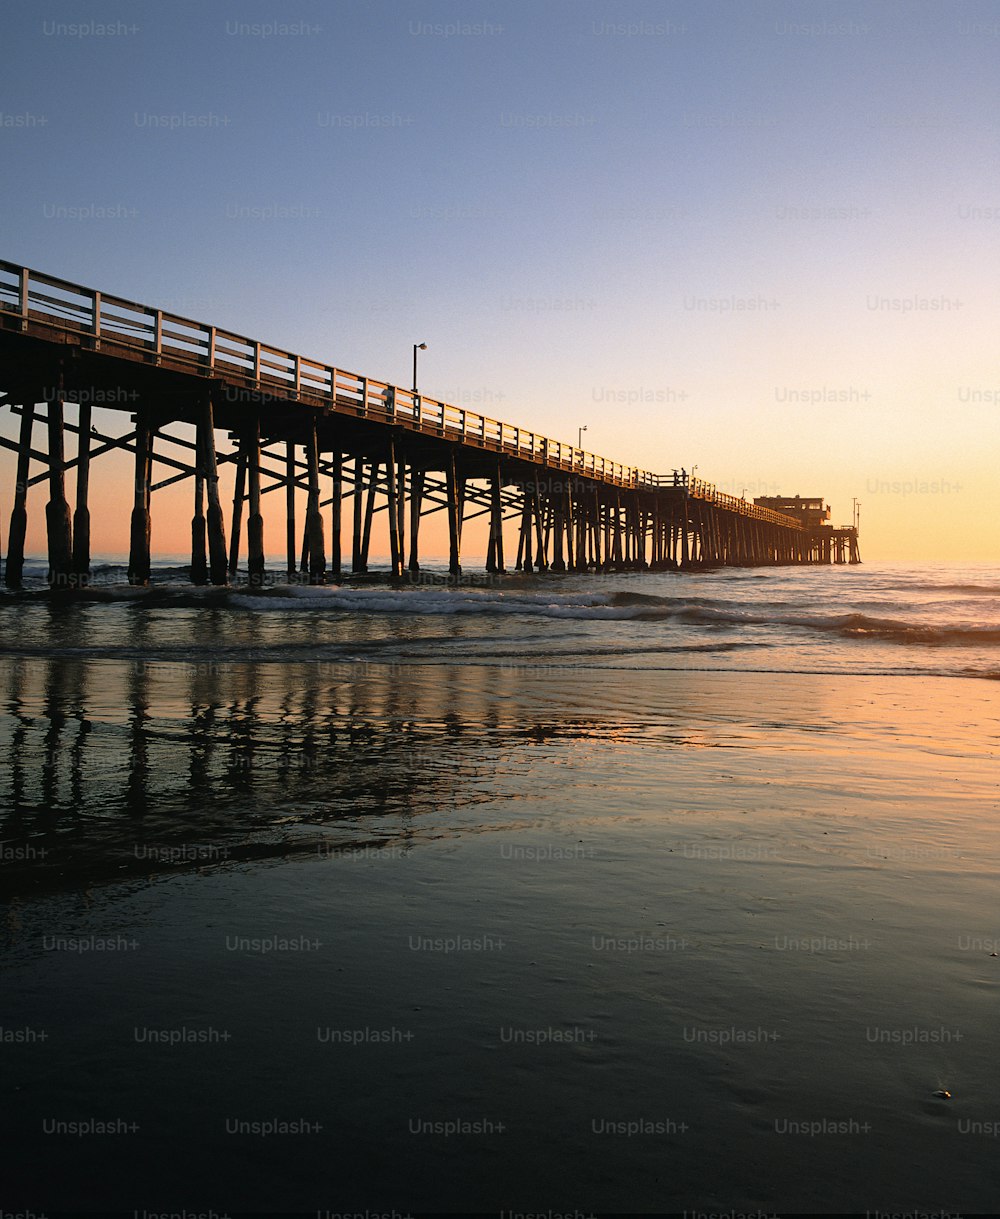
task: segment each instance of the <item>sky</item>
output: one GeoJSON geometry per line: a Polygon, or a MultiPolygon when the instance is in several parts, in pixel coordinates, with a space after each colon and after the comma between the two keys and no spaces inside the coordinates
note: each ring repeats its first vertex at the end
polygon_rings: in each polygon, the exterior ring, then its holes
{"type": "MultiPolygon", "coordinates": [[[[359,2],[141,3],[21,1],[0,8],[0,258],[203,321],[382,380],[409,384],[413,343],[426,341],[419,372],[424,393],[574,443],[585,425],[585,447],[608,458],[664,472],[683,466],[734,495],[824,495],[841,525],[859,500],[865,560],[997,559],[1000,374],[995,356],[1000,273],[1000,2],[592,3],[586,0],[491,4],[359,2]]],[[[121,495],[94,465],[94,550],[126,549],[121,495]]],[[[167,512],[154,507],[154,548],[180,552],[188,538],[186,508],[174,497],[167,512]]],[[[13,466],[0,458],[0,537],[5,545],[13,466]]],[[[29,549],[44,550],[43,500],[30,502],[29,549]]],[[[282,523],[271,518],[267,545],[279,549],[282,523]]],[[[0,410],[0,432],[12,437],[17,422],[0,410]]]]}

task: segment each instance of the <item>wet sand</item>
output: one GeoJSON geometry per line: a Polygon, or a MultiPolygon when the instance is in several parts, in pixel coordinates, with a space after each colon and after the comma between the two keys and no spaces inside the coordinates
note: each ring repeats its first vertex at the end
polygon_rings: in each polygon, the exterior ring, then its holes
{"type": "Polygon", "coordinates": [[[6,952],[3,1137],[16,1167],[3,1192],[7,1209],[419,1211],[990,1211],[1000,1192],[995,1025],[1000,969],[997,691],[988,682],[700,673],[577,674],[410,666],[403,673],[367,666],[320,683],[296,666],[237,666],[212,676],[147,665],[140,698],[134,668],[101,661],[54,693],[43,662],[18,662],[17,714],[3,720],[6,749],[19,733],[18,813],[5,821],[6,952]],[[78,741],[81,704],[91,729],[78,741]],[[23,855],[47,841],[46,857],[23,855]]]}

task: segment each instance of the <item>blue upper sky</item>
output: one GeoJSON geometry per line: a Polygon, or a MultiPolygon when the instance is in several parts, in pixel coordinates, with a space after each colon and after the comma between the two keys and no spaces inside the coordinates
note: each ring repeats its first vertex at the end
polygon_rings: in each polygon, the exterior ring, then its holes
{"type": "Polygon", "coordinates": [[[655,468],[691,465],[738,493],[826,493],[846,520],[856,494],[892,552],[905,522],[949,514],[949,532],[988,515],[978,497],[992,487],[1000,385],[995,361],[1000,205],[996,171],[1000,92],[1000,2],[892,3],[502,3],[61,3],[6,5],[0,15],[5,69],[0,90],[0,257],[216,324],[381,378],[408,382],[412,342],[426,341],[420,380],[426,392],[570,441],[586,423],[589,446],[610,457],[655,468]],[[956,481],[963,491],[903,502],[877,487],[903,477],[956,481]]]}

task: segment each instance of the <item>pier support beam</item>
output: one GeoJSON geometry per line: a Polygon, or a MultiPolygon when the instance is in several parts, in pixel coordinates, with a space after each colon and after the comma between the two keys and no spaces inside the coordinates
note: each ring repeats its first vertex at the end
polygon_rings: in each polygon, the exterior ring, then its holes
{"type": "Polygon", "coordinates": [[[72,571],[72,547],[70,513],[65,493],[64,404],[61,395],[48,403],[48,420],[49,501],[46,507],[49,570],[48,577],[50,585],[64,588],[69,585],[72,571]]]}
{"type": "Polygon", "coordinates": [[[408,570],[413,577],[419,573],[419,529],[425,478],[424,471],[414,468],[411,472],[410,533],[409,556],[408,570]]]}
{"type": "Polygon", "coordinates": [[[207,496],[207,524],[210,580],[213,585],[226,586],[228,570],[224,518],[220,499],[218,470],[214,430],[214,414],[212,401],[209,395],[204,401],[200,422],[203,437],[202,442],[205,465],[205,477],[207,496]]]}
{"type": "Polygon", "coordinates": [[[368,489],[366,499],[359,571],[363,573],[367,573],[374,508],[380,466],[377,461],[371,461],[369,467],[368,489]]]}
{"type": "Polygon", "coordinates": [[[537,481],[532,484],[531,499],[532,514],[534,519],[536,545],[535,550],[537,570],[541,572],[547,570],[548,566],[546,540],[542,514],[542,504],[539,493],[537,481]]]}
{"type": "Polygon", "coordinates": [[[191,525],[192,541],[191,580],[193,584],[200,586],[208,584],[207,545],[207,528],[204,507],[204,460],[200,429],[198,429],[196,445],[196,462],[194,500],[194,512],[191,525]]]}
{"type": "Polygon", "coordinates": [[[131,517],[130,552],[128,571],[129,584],[144,587],[149,582],[151,566],[151,514],[152,429],[150,425],[148,408],[142,407],[136,413],[134,504],[131,517]]]}
{"type": "Polygon", "coordinates": [[[572,493],[568,488],[564,488],[558,495],[559,516],[557,527],[561,524],[564,565],[563,570],[567,572],[572,572],[574,562],[572,509],[573,511],[572,493]]]}
{"type": "Polygon", "coordinates": [[[249,483],[248,558],[248,583],[251,588],[262,588],[265,582],[265,561],[263,531],[263,521],[261,509],[260,444],[260,426],[259,419],[255,419],[246,442],[246,467],[249,483]]]}
{"type": "Polygon", "coordinates": [[[330,574],[338,583],[342,573],[342,519],[343,485],[342,452],[338,449],[332,452],[330,466],[332,481],[330,574]]]}
{"type": "Polygon", "coordinates": [[[566,564],[564,558],[565,504],[565,495],[561,490],[556,493],[552,503],[553,521],[553,554],[551,569],[554,573],[562,573],[566,571],[566,564]]]}
{"type": "Polygon", "coordinates": [[[311,422],[307,440],[307,457],[309,488],[308,493],[307,528],[309,559],[309,584],[321,584],[325,581],[326,567],[324,525],[320,504],[317,427],[315,417],[311,422]]]}
{"type": "Polygon", "coordinates": [[[399,567],[401,576],[405,561],[407,473],[404,450],[404,445],[400,444],[397,449],[396,482],[396,498],[397,510],[396,529],[399,547],[399,567]]]}
{"type": "Polygon", "coordinates": [[[491,484],[490,521],[490,530],[486,568],[488,573],[503,573],[504,567],[502,521],[502,481],[501,464],[499,460],[491,484]]]}
{"type": "Polygon", "coordinates": [[[390,559],[390,569],[392,580],[399,580],[402,575],[402,564],[399,503],[400,497],[397,492],[397,467],[394,441],[390,436],[387,453],[387,492],[390,559]]]}
{"type": "Polygon", "coordinates": [[[533,572],[532,541],[532,501],[528,483],[523,483],[522,495],[521,543],[519,548],[521,557],[518,567],[529,573],[533,572]]]}
{"type": "Polygon", "coordinates": [[[352,551],[351,569],[354,574],[362,572],[362,549],[364,490],[364,462],[362,456],[355,458],[354,469],[352,551]]]}
{"type": "Polygon", "coordinates": [[[456,581],[461,575],[461,563],[460,559],[462,507],[460,501],[456,459],[454,447],[450,447],[446,460],[446,491],[449,534],[449,573],[456,581]]]}
{"type": "Polygon", "coordinates": [[[689,535],[689,499],[685,493],[682,508],[680,522],[680,567],[687,568],[690,564],[689,535]]]}
{"type": "Polygon", "coordinates": [[[575,544],[575,570],[585,572],[588,566],[587,551],[587,514],[584,499],[585,490],[583,484],[578,484],[575,508],[576,539],[575,544]]]}
{"type": "Polygon", "coordinates": [[[79,587],[87,586],[90,576],[90,523],[89,500],[91,412],[90,402],[80,404],[78,419],[78,431],[76,499],[72,530],[72,568],[74,584],[79,587]]]}
{"type": "Polygon", "coordinates": [[[243,440],[237,462],[232,514],[228,573],[230,581],[234,581],[237,577],[241,541],[247,467],[247,444],[243,440]]]}
{"type": "Polygon", "coordinates": [[[295,513],[296,470],[295,465],[295,442],[289,438],[286,442],[286,551],[287,557],[286,561],[287,577],[290,582],[296,582],[297,578],[296,524],[295,513]]]}
{"type": "Polygon", "coordinates": [[[7,587],[18,588],[22,586],[27,517],[26,506],[31,454],[31,441],[35,411],[34,402],[25,401],[22,406],[18,443],[15,493],[8,538],[8,555],[5,573],[5,583],[7,587]]]}
{"type": "Polygon", "coordinates": [[[609,561],[615,570],[621,570],[624,565],[621,532],[621,515],[620,492],[615,493],[615,502],[612,508],[612,549],[609,561]]]}

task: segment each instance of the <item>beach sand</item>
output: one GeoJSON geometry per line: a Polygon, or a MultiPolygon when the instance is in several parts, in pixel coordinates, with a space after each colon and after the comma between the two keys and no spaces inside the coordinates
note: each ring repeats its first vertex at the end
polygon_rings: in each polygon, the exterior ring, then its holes
{"type": "Polygon", "coordinates": [[[391,1211],[991,1211],[999,1195],[1000,1073],[993,1038],[1000,988],[998,698],[995,684],[944,678],[564,671],[464,666],[229,666],[213,672],[105,661],[70,667],[23,659],[7,663],[3,749],[16,745],[15,815],[5,823],[6,952],[3,1141],[13,1155],[2,1201],[10,1209],[391,1211]],[[81,1132],[72,1122],[115,1122],[115,1134],[81,1132]]]}

